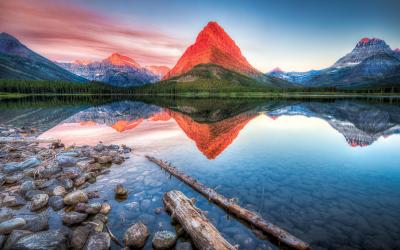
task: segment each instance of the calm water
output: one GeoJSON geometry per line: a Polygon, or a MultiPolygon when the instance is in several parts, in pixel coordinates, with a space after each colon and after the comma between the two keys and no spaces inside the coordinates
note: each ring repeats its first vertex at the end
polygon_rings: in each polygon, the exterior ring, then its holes
{"type": "MultiPolygon", "coordinates": [[[[238,198],[240,205],[259,212],[265,218],[311,244],[314,249],[400,249],[400,105],[392,100],[323,100],[317,101],[295,100],[185,100],[162,99],[138,101],[132,100],[119,100],[107,103],[89,101],[53,100],[27,100],[10,103],[0,103],[0,123],[35,126],[43,132],[42,137],[59,137],[67,144],[95,144],[99,142],[128,145],[134,149],[130,159],[120,166],[111,169],[111,173],[98,179],[89,189],[100,190],[102,199],[110,200],[112,207],[109,226],[121,240],[126,227],[139,220],[146,222],[152,232],[162,229],[174,230],[166,213],[154,214],[154,209],[162,206],[162,194],[172,189],[179,189],[188,196],[197,198],[197,206],[208,212],[208,217],[231,243],[240,244],[240,249],[273,249],[277,247],[266,240],[259,239],[248,229],[178,181],[144,159],[144,155],[151,155],[170,162],[205,184],[216,189],[225,196],[238,198]],[[124,183],[131,192],[127,200],[120,202],[114,200],[112,190],[117,183],[124,183]]],[[[152,248],[149,239],[145,248],[152,248]]]]}

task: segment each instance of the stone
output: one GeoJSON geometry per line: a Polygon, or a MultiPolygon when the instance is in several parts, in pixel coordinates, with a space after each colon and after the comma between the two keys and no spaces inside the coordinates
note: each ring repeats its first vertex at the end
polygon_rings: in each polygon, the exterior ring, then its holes
{"type": "Polygon", "coordinates": [[[104,155],[99,157],[98,156],[97,161],[98,163],[103,164],[111,163],[113,159],[112,157],[107,155],[104,155]]]}
{"type": "Polygon", "coordinates": [[[80,190],[77,190],[67,194],[64,198],[64,203],[67,205],[74,205],[78,203],[85,202],[88,200],[88,196],[87,195],[84,191],[80,190]]]}
{"type": "Polygon", "coordinates": [[[94,147],[94,151],[95,150],[98,152],[100,152],[104,150],[105,148],[104,144],[100,143],[98,144],[94,147]]]}
{"type": "Polygon", "coordinates": [[[112,161],[112,163],[119,165],[123,163],[124,162],[124,158],[121,156],[115,156],[112,161]]]}
{"type": "Polygon", "coordinates": [[[21,162],[16,162],[8,163],[4,165],[3,170],[6,173],[12,173],[17,171],[21,171],[28,168],[32,168],[38,166],[41,162],[40,160],[35,157],[33,157],[21,162]]]}
{"type": "Polygon", "coordinates": [[[5,175],[0,173],[0,186],[1,186],[5,183],[6,177],[5,175]]]}
{"type": "Polygon", "coordinates": [[[62,221],[67,225],[72,225],[80,223],[86,219],[87,218],[87,214],[85,214],[77,212],[71,211],[73,212],[63,213],[61,217],[62,217],[62,221]]]}
{"type": "Polygon", "coordinates": [[[78,167],[64,167],[63,170],[63,176],[68,178],[70,179],[74,179],[80,176],[82,173],[81,169],[78,167]]]}
{"type": "Polygon", "coordinates": [[[66,190],[70,190],[73,186],[73,184],[74,184],[72,180],[68,178],[64,178],[60,181],[61,183],[61,184],[66,190]]]}
{"type": "Polygon", "coordinates": [[[155,234],[152,241],[152,244],[155,250],[156,249],[163,250],[172,248],[175,244],[177,239],[176,235],[172,232],[168,231],[159,231],[155,233],[155,234]]]}
{"type": "Polygon", "coordinates": [[[191,243],[189,242],[178,242],[175,247],[175,250],[191,250],[193,249],[191,243]]]}
{"type": "Polygon", "coordinates": [[[32,234],[32,232],[27,230],[14,230],[9,236],[6,241],[4,247],[1,249],[6,250],[8,250],[13,249],[17,241],[23,237],[28,235],[32,234]]]}
{"type": "Polygon", "coordinates": [[[9,184],[13,184],[19,181],[23,178],[24,178],[25,175],[22,173],[17,173],[6,177],[5,179],[5,183],[9,184]]]}
{"type": "Polygon", "coordinates": [[[47,168],[46,168],[40,171],[39,172],[39,176],[41,176],[47,178],[51,177],[52,176],[61,172],[62,170],[62,168],[58,166],[52,166],[47,168]]]}
{"type": "Polygon", "coordinates": [[[0,248],[1,250],[3,246],[7,239],[7,236],[5,235],[0,235],[0,248]]]}
{"type": "Polygon", "coordinates": [[[72,249],[81,249],[84,247],[87,240],[91,231],[90,227],[88,226],[79,226],[74,230],[72,231],[70,239],[72,249]]]}
{"type": "Polygon", "coordinates": [[[52,190],[52,195],[55,196],[64,196],[66,193],[66,191],[64,187],[62,186],[55,186],[52,190]]]}
{"type": "Polygon", "coordinates": [[[77,187],[81,186],[82,185],[86,182],[86,176],[84,175],[82,175],[78,177],[74,180],[74,186],[77,187]]]}
{"type": "Polygon", "coordinates": [[[128,192],[128,191],[122,184],[118,184],[115,189],[115,193],[117,196],[121,196],[122,197],[127,196],[128,192]]]}
{"type": "Polygon", "coordinates": [[[84,248],[84,250],[107,250],[110,248],[111,240],[109,234],[104,232],[96,232],[98,233],[94,233],[88,237],[90,238],[88,239],[84,248]]]}
{"type": "Polygon", "coordinates": [[[0,223],[0,234],[8,234],[12,232],[12,231],[16,229],[20,229],[26,225],[26,221],[24,219],[20,218],[14,218],[0,223]]]}
{"type": "Polygon", "coordinates": [[[65,206],[63,197],[59,196],[53,196],[49,198],[49,204],[53,209],[53,210],[57,211],[61,209],[65,206]]]}
{"type": "Polygon", "coordinates": [[[63,167],[61,168],[68,167],[74,167],[77,163],[77,159],[73,157],[70,156],[60,155],[58,157],[57,155],[56,161],[59,167],[63,167]]]}
{"type": "Polygon", "coordinates": [[[95,214],[99,213],[102,207],[102,204],[98,202],[95,202],[90,204],[89,203],[88,207],[87,207],[85,212],[89,214],[95,214]]]}
{"type": "Polygon", "coordinates": [[[26,193],[28,191],[36,189],[36,186],[34,181],[26,181],[22,183],[21,186],[21,192],[26,193]]]}
{"type": "Polygon", "coordinates": [[[22,218],[26,221],[25,227],[24,225],[22,228],[24,230],[28,230],[33,232],[37,232],[41,231],[46,230],[49,228],[49,217],[48,213],[44,212],[43,212],[39,214],[33,213],[34,214],[30,214],[18,215],[22,218]]]}
{"type": "Polygon", "coordinates": [[[64,152],[60,154],[61,156],[72,157],[77,157],[81,154],[79,152],[73,151],[66,151],[68,152],[64,152]]]}
{"type": "Polygon", "coordinates": [[[124,236],[124,242],[127,247],[136,248],[141,248],[144,246],[147,239],[149,235],[149,232],[146,226],[142,223],[136,223],[128,228],[124,236]]]}
{"type": "Polygon", "coordinates": [[[35,211],[40,209],[44,207],[48,204],[49,196],[46,194],[37,194],[32,197],[31,206],[31,211],[35,211]]]}
{"type": "Polygon", "coordinates": [[[104,202],[101,206],[100,213],[106,215],[110,212],[111,208],[110,204],[109,204],[106,202],[104,202]]]}
{"type": "Polygon", "coordinates": [[[68,240],[65,234],[60,230],[47,230],[49,231],[44,231],[32,234],[21,238],[17,242],[13,248],[15,250],[54,250],[68,250],[68,240]]]}
{"type": "Polygon", "coordinates": [[[160,213],[164,210],[161,208],[155,208],[154,211],[156,214],[162,214],[160,213]]]}
{"type": "Polygon", "coordinates": [[[100,198],[99,192],[97,191],[88,191],[87,194],[88,198],[91,199],[96,198],[100,198]]]}
{"type": "Polygon", "coordinates": [[[26,192],[24,196],[27,200],[32,200],[33,197],[38,194],[47,194],[43,191],[39,190],[30,190],[26,192]]]}
{"type": "Polygon", "coordinates": [[[26,201],[21,197],[17,194],[15,192],[12,196],[8,193],[3,193],[1,197],[0,203],[0,207],[13,207],[22,206],[26,204],[26,201]]]}
{"type": "Polygon", "coordinates": [[[0,223],[4,222],[5,221],[10,220],[14,215],[14,211],[12,209],[5,207],[1,207],[0,210],[0,223]]]}

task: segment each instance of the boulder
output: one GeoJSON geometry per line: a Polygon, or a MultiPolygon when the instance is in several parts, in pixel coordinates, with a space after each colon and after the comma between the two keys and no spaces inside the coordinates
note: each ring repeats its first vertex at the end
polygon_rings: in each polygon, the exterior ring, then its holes
{"type": "Polygon", "coordinates": [[[6,177],[5,179],[5,183],[9,184],[13,184],[19,181],[26,176],[22,173],[17,173],[6,177]]]}
{"type": "Polygon", "coordinates": [[[2,249],[5,250],[15,249],[14,248],[14,247],[17,241],[23,237],[24,237],[33,233],[31,231],[23,230],[14,230],[9,236],[2,249]]]}
{"type": "Polygon", "coordinates": [[[49,216],[47,212],[43,212],[39,214],[36,213],[20,215],[20,217],[24,219],[26,222],[25,226],[22,227],[23,230],[28,230],[33,232],[37,232],[41,231],[46,230],[49,228],[49,216]]]}
{"type": "Polygon", "coordinates": [[[104,232],[98,232],[90,235],[88,239],[84,248],[84,250],[107,250],[110,248],[111,240],[109,234],[104,232]]]}
{"type": "Polygon", "coordinates": [[[67,190],[71,189],[72,188],[74,183],[73,182],[71,179],[67,178],[64,178],[60,181],[62,186],[67,190]]]}
{"type": "Polygon", "coordinates": [[[26,204],[26,201],[21,197],[18,194],[14,193],[11,195],[8,193],[2,193],[0,199],[0,207],[13,207],[22,206],[26,204]]]}
{"type": "Polygon", "coordinates": [[[78,203],[85,202],[88,200],[88,196],[87,195],[84,191],[80,190],[77,190],[67,194],[64,198],[64,203],[67,205],[74,205],[78,203]]]}
{"type": "Polygon", "coordinates": [[[12,231],[16,229],[20,229],[26,225],[26,221],[24,219],[20,218],[14,218],[0,223],[0,234],[8,234],[12,232],[12,231]]]}
{"type": "Polygon", "coordinates": [[[77,224],[82,222],[87,218],[87,214],[77,212],[73,211],[72,212],[64,213],[63,213],[61,217],[62,217],[62,221],[67,225],[72,225],[77,224]]]}
{"type": "Polygon", "coordinates": [[[44,231],[32,234],[21,238],[17,242],[13,248],[15,250],[68,250],[68,240],[66,236],[62,231],[58,230],[50,230],[48,231],[44,231]]]}
{"type": "Polygon", "coordinates": [[[53,210],[57,211],[61,209],[65,206],[63,197],[59,196],[53,196],[49,198],[49,204],[53,209],[53,210]]]}
{"type": "Polygon", "coordinates": [[[35,211],[45,207],[48,203],[49,197],[47,194],[37,194],[33,196],[31,202],[31,211],[35,211]]]}
{"type": "Polygon", "coordinates": [[[77,163],[77,159],[71,156],[63,155],[59,155],[58,157],[57,155],[56,161],[59,167],[63,167],[61,168],[68,167],[72,167],[76,165],[77,163]]]}
{"type": "Polygon", "coordinates": [[[38,194],[46,194],[46,192],[39,190],[31,190],[27,191],[24,195],[24,197],[28,200],[32,200],[33,197],[38,194]]]}
{"type": "Polygon", "coordinates": [[[51,194],[54,196],[64,196],[66,193],[66,191],[64,187],[62,186],[56,186],[51,189],[51,194]]]}
{"type": "Polygon", "coordinates": [[[152,243],[154,249],[163,250],[169,249],[173,247],[176,243],[177,238],[175,234],[175,233],[168,231],[159,231],[157,232],[156,232],[153,238],[152,243]]]}
{"type": "Polygon", "coordinates": [[[84,246],[86,242],[91,231],[90,227],[86,225],[87,226],[78,226],[71,234],[70,240],[72,249],[82,249],[84,246]]]}
{"type": "Polygon", "coordinates": [[[141,248],[144,246],[147,239],[149,235],[149,232],[146,226],[142,223],[136,223],[129,227],[125,233],[124,238],[124,242],[127,247],[136,248],[141,248]]]}
{"type": "Polygon", "coordinates": [[[26,181],[21,184],[21,192],[24,193],[28,192],[28,191],[36,189],[36,186],[34,181],[28,180],[30,181],[26,181]]]}

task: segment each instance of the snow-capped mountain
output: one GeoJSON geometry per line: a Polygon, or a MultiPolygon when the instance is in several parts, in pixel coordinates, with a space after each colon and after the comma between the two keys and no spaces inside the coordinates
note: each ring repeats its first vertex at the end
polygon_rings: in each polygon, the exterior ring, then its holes
{"type": "Polygon", "coordinates": [[[376,38],[364,38],[360,40],[352,51],[340,59],[330,67],[319,71],[314,70],[306,72],[294,72],[272,71],[266,74],[273,76],[298,84],[308,87],[343,87],[378,86],[384,84],[398,84],[400,81],[400,59],[399,52],[390,48],[384,40],[376,38]]]}
{"type": "Polygon", "coordinates": [[[155,82],[161,79],[160,74],[156,74],[151,71],[150,70],[140,66],[136,61],[129,57],[115,53],[103,60],[98,62],[82,61],[76,61],[72,63],[57,63],[63,68],[73,73],[89,80],[98,81],[121,87],[130,87],[139,86],[155,82]]]}

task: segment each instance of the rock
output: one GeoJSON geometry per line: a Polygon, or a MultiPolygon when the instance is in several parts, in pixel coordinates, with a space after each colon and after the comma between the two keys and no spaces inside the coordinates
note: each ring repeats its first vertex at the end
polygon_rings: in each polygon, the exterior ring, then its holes
{"type": "Polygon", "coordinates": [[[91,235],[90,236],[84,248],[84,250],[106,250],[110,248],[111,240],[109,234],[104,232],[98,232],[91,235]]]}
{"type": "Polygon", "coordinates": [[[57,211],[61,209],[65,206],[63,197],[59,196],[53,196],[49,198],[49,204],[53,209],[53,210],[57,211]]]}
{"type": "Polygon", "coordinates": [[[14,174],[10,176],[7,176],[5,179],[5,183],[9,184],[13,184],[17,182],[23,178],[24,178],[25,175],[22,173],[16,173],[18,174],[14,174]]]}
{"type": "Polygon", "coordinates": [[[31,158],[30,158],[22,162],[16,162],[8,163],[4,165],[3,170],[6,173],[12,173],[14,172],[23,170],[28,168],[32,168],[38,166],[41,162],[40,160],[35,157],[31,158]]]}
{"type": "Polygon", "coordinates": [[[191,250],[193,249],[190,242],[178,242],[175,247],[175,250],[191,250]]]}
{"type": "Polygon", "coordinates": [[[52,176],[61,172],[62,170],[62,168],[58,166],[52,166],[47,168],[46,168],[40,171],[39,172],[39,176],[41,176],[47,178],[51,177],[52,176]]]}
{"type": "Polygon", "coordinates": [[[23,230],[28,230],[33,232],[37,232],[45,230],[47,230],[49,226],[49,215],[45,212],[39,214],[33,213],[35,214],[28,214],[20,215],[20,217],[24,219],[26,222],[25,226],[22,227],[23,230]]]}
{"type": "Polygon", "coordinates": [[[1,207],[0,210],[0,223],[4,222],[5,221],[10,220],[14,215],[14,211],[12,209],[5,207],[1,207]]]}
{"type": "Polygon", "coordinates": [[[20,229],[26,225],[26,221],[24,219],[20,218],[14,218],[0,223],[0,234],[8,234],[12,232],[12,231],[16,229],[20,229]]]}
{"type": "Polygon", "coordinates": [[[156,214],[162,214],[160,213],[164,210],[161,208],[155,208],[154,211],[156,214]]]}
{"type": "Polygon", "coordinates": [[[82,213],[71,211],[73,212],[63,213],[62,215],[62,219],[64,223],[68,225],[72,225],[80,223],[86,219],[87,215],[82,213]]]}
{"type": "Polygon", "coordinates": [[[124,162],[124,158],[121,156],[115,156],[112,161],[112,163],[120,165],[121,164],[124,162]]]}
{"type": "Polygon", "coordinates": [[[29,235],[33,233],[31,231],[23,230],[14,230],[9,236],[6,241],[4,247],[1,249],[5,250],[9,250],[14,248],[17,241],[23,237],[29,235]]]}
{"type": "Polygon", "coordinates": [[[39,190],[30,190],[26,192],[24,196],[27,200],[32,200],[33,197],[38,194],[47,194],[43,191],[39,190]]]}
{"type": "Polygon", "coordinates": [[[91,231],[90,227],[88,226],[78,226],[71,234],[71,238],[70,240],[72,249],[82,249],[84,246],[86,242],[91,231]]]}
{"type": "Polygon", "coordinates": [[[0,186],[2,186],[5,182],[6,176],[5,175],[0,173],[0,186]]]}
{"type": "Polygon", "coordinates": [[[81,154],[79,152],[73,151],[67,151],[69,152],[64,152],[60,154],[60,156],[73,157],[77,157],[81,154]]]}
{"type": "Polygon", "coordinates": [[[21,192],[25,193],[31,190],[32,190],[36,189],[36,186],[34,181],[26,181],[22,183],[21,186],[21,192]]]}
{"type": "Polygon", "coordinates": [[[74,180],[74,186],[77,187],[81,186],[82,185],[86,182],[86,178],[85,175],[82,175],[78,177],[74,180]]]}
{"type": "Polygon", "coordinates": [[[110,204],[109,204],[105,202],[101,205],[100,213],[106,215],[108,214],[111,209],[111,208],[110,204]]]}
{"type": "Polygon", "coordinates": [[[159,249],[161,250],[168,249],[172,248],[175,244],[177,239],[176,235],[172,232],[168,231],[159,231],[155,233],[155,234],[152,241],[152,246],[153,244],[154,249],[159,249]]]}
{"type": "Polygon", "coordinates": [[[126,246],[133,248],[142,248],[145,244],[146,240],[149,236],[149,232],[147,228],[144,224],[140,223],[136,223],[128,228],[124,236],[124,242],[126,246]]]}
{"type": "Polygon", "coordinates": [[[67,190],[71,189],[72,188],[74,183],[73,182],[71,179],[67,178],[63,178],[61,181],[61,185],[67,190]]]}
{"type": "Polygon", "coordinates": [[[42,182],[37,181],[36,184],[36,186],[40,189],[48,189],[54,186],[59,185],[59,181],[56,179],[53,178],[46,181],[42,182]]]}
{"type": "Polygon", "coordinates": [[[50,197],[46,194],[37,194],[32,197],[31,206],[31,211],[35,211],[40,209],[46,206],[48,202],[49,198],[50,197]]]}
{"type": "Polygon", "coordinates": [[[109,156],[103,155],[105,156],[101,156],[97,158],[97,162],[101,164],[104,164],[111,163],[113,159],[111,156],[109,156]]]}
{"type": "Polygon", "coordinates": [[[66,191],[64,187],[62,186],[55,186],[52,190],[52,192],[51,192],[53,196],[64,196],[66,193],[66,191]]]}
{"type": "Polygon", "coordinates": [[[68,240],[65,234],[59,230],[48,230],[50,231],[45,231],[32,234],[21,238],[17,242],[13,248],[15,250],[68,250],[68,240]]]}
{"type": "Polygon", "coordinates": [[[67,205],[74,205],[78,203],[85,202],[88,200],[88,196],[87,195],[84,191],[80,190],[77,190],[67,194],[64,198],[64,203],[67,205]]]}
{"type": "Polygon", "coordinates": [[[7,239],[7,236],[5,235],[0,235],[0,248],[1,250],[4,244],[7,239]]]}
{"type": "Polygon", "coordinates": [[[15,193],[12,195],[11,195],[8,193],[4,193],[1,195],[0,206],[1,207],[14,207],[21,206],[26,204],[26,201],[21,197],[19,195],[15,193]]]}
{"type": "Polygon", "coordinates": [[[82,172],[80,168],[78,167],[64,167],[63,170],[63,176],[68,178],[70,179],[74,179],[80,176],[82,172]]]}
{"type": "Polygon", "coordinates": [[[85,212],[89,214],[95,214],[99,213],[102,207],[102,204],[98,202],[93,203],[89,204],[85,212]]]}
{"type": "Polygon", "coordinates": [[[100,143],[98,144],[94,147],[94,151],[95,150],[98,152],[100,152],[104,150],[105,148],[104,144],[100,143]]]}
{"type": "Polygon", "coordinates": [[[63,167],[61,168],[68,167],[72,167],[76,165],[77,163],[77,159],[73,157],[70,156],[60,155],[58,157],[57,155],[56,161],[59,167],[63,167]]]}
{"type": "Polygon", "coordinates": [[[98,192],[99,191],[88,191],[87,194],[88,198],[91,199],[96,198],[100,198],[100,196],[98,192]]]}
{"type": "Polygon", "coordinates": [[[128,191],[122,184],[118,184],[115,189],[115,193],[117,196],[121,196],[122,197],[127,196],[128,192],[128,191]]]}

